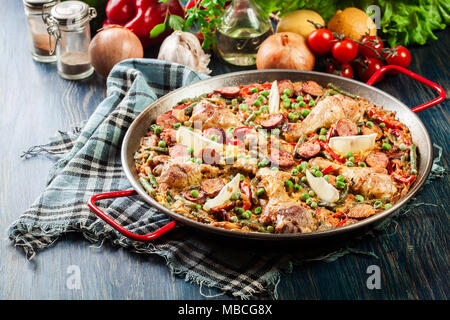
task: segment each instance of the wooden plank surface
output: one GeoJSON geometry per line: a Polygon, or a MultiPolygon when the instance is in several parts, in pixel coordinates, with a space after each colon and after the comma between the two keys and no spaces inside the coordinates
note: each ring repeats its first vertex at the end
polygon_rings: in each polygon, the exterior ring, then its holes
{"type": "MultiPolygon", "coordinates": [[[[21,249],[15,249],[6,238],[7,227],[33,202],[43,189],[47,173],[52,161],[44,156],[23,160],[18,156],[31,146],[42,144],[59,129],[66,130],[88,118],[105,96],[105,82],[97,76],[78,83],[64,80],[56,74],[55,65],[37,64],[30,58],[22,1],[5,1],[2,5],[5,10],[4,23],[9,30],[0,34],[0,231],[0,299],[205,299],[198,287],[170,274],[163,260],[156,256],[144,256],[106,245],[101,248],[95,248],[77,234],[66,235],[53,247],[43,251],[31,262],[27,261],[21,249]],[[67,285],[69,266],[80,266],[81,289],[71,289],[67,285]]],[[[356,248],[374,252],[379,258],[349,254],[333,263],[315,262],[295,267],[291,273],[284,275],[278,286],[279,299],[447,299],[449,294],[448,279],[449,255],[448,239],[449,221],[447,213],[449,181],[447,176],[426,186],[415,201],[435,204],[443,207],[424,205],[415,208],[407,217],[400,219],[396,230],[392,235],[362,240],[356,248]],[[369,290],[366,285],[367,269],[371,264],[380,267],[382,277],[380,290],[369,290]]],[[[438,32],[439,40],[422,47],[412,48],[412,63],[410,69],[443,86],[449,92],[448,52],[450,32],[438,32]]],[[[433,91],[403,76],[384,80],[376,86],[392,94],[412,107],[434,97],[433,91]]],[[[443,163],[448,169],[448,135],[449,129],[448,100],[441,104],[420,114],[434,142],[443,147],[443,163]]],[[[226,66],[215,58],[209,66],[218,74],[243,69],[226,66]]],[[[203,294],[212,295],[218,292],[203,288],[203,294]]],[[[219,296],[214,299],[229,299],[229,296],[219,296]]]]}

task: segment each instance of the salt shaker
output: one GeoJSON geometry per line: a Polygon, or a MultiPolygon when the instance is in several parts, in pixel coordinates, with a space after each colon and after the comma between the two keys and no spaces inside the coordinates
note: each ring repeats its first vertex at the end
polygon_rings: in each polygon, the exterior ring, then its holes
{"type": "Polygon", "coordinates": [[[25,14],[27,21],[31,44],[31,54],[33,59],[39,62],[49,63],[56,61],[56,56],[54,52],[50,53],[54,48],[54,41],[48,34],[46,20],[49,16],[51,10],[60,0],[23,0],[25,14]]]}
{"type": "Polygon", "coordinates": [[[90,41],[90,28],[89,23],[91,19],[95,18],[97,14],[95,9],[89,7],[86,3],[79,1],[65,1],[54,6],[51,10],[51,16],[47,19],[48,29],[48,34],[52,36],[56,45],[57,69],[59,75],[63,78],[70,80],[77,80],[89,77],[94,71],[89,59],[88,49],[90,41]]]}

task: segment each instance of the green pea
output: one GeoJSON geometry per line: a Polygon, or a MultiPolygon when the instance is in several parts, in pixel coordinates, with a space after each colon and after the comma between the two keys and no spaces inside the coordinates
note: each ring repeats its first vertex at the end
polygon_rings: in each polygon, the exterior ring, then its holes
{"type": "Polygon", "coordinates": [[[297,169],[293,169],[291,173],[294,177],[295,176],[298,175],[299,171],[297,169]]]}
{"type": "Polygon", "coordinates": [[[322,135],[326,135],[326,134],[328,130],[325,128],[321,128],[320,131],[320,133],[318,134],[322,135]]]}
{"type": "Polygon", "coordinates": [[[247,210],[242,213],[242,218],[245,219],[249,219],[251,217],[252,213],[250,210],[247,210]]]}
{"type": "Polygon", "coordinates": [[[195,208],[196,208],[197,211],[202,209],[202,205],[200,204],[196,204],[195,208]]]}
{"type": "Polygon", "coordinates": [[[298,103],[291,103],[291,107],[294,109],[298,109],[299,105],[298,103]]]}
{"type": "Polygon", "coordinates": [[[198,190],[195,189],[191,191],[190,194],[192,197],[196,198],[200,195],[199,194],[198,190]]]}
{"type": "Polygon", "coordinates": [[[261,95],[257,97],[257,100],[261,102],[262,104],[265,100],[264,96],[263,95],[262,97],[261,95]]]}
{"type": "Polygon", "coordinates": [[[257,196],[260,197],[264,196],[266,192],[264,188],[258,188],[257,191],[257,196]]]}
{"type": "Polygon", "coordinates": [[[323,173],[321,171],[317,170],[314,172],[314,175],[317,177],[322,177],[323,175],[323,173]]]}
{"type": "Polygon", "coordinates": [[[285,100],[282,102],[283,106],[283,107],[288,108],[291,106],[291,102],[287,100],[285,100]]]}
{"type": "Polygon", "coordinates": [[[234,192],[231,197],[232,200],[239,200],[241,197],[241,192],[234,192]]]}
{"type": "Polygon", "coordinates": [[[300,191],[302,187],[301,186],[301,185],[296,183],[294,186],[294,190],[296,191],[300,191]]]}
{"type": "Polygon", "coordinates": [[[344,182],[345,181],[345,177],[341,175],[338,175],[336,179],[338,181],[344,182]]]}
{"type": "Polygon", "coordinates": [[[240,110],[243,111],[247,111],[248,109],[248,105],[246,104],[240,104],[239,107],[240,110]]]}
{"type": "Polygon", "coordinates": [[[386,150],[390,150],[391,149],[391,145],[388,143],[383,143],[382,145],[382,149],[386,150]]]}
{"type": "Polygon", "coordinates": [[[354,162],[355,160],[355,158],[353,157],[351,157],[347,159],[351,162],[354,162]]]}
{"type": "Polygon", "coordinates": [[[309,104],[311,107],[315,106],[315,101],[314,100],[310,100],[309,103],[309,104]]]}
{"type": "Polygon", "coordinates": [[[358,162],[358,166],[361,167],[367,167],[367,166],[365,162],[358,162]]]}
{"type": "Polygon", "coordinates": [[[153,128],[154,133],[158,135],[163,131],[162,127],[157,125],[156,124],[153,128]]]}
{"type": "Polygon", "coordinates": [[[280,133],[280,129],[276,128],[274,129],[272,129],[272,134],[275,135],[279,135],[280,133]]]}
{"type": "Polygon", "coordinates": [[[316,208],[318,206],[317,202],[314,202],[314,201],[310,203],[310,207],[312,208],[316,208]]]}
{"type": "Polygon", "coordinates": [[[265,91],[261,91],[260,94],[266,97],[268,97],[270,93],[268,90],[263,90],[265,91]]]}
{"type": "Polygon", "coordinates": [[[330,177],[327,175],[326,175],[322,177],[326,180],[325,181],[329,182],[330,181],[330,177]]]}
{"type": "Polygon", "coordinates": [[[189,154],[193,154],[194,150],[192,147],[188,147],[187,149],[187,153],[189,154]]]}
{"type": "Polygon", "coordinates": [[[202,159],[198,158],[196,160],[195,158],[195,163],[198,164],[202,164],[202,159]]]}
{"type": "Polygon", "coordinates": [[[387,210],[392,207],[392,204],[391,203],[387,203],[384,205],[384,209],[387,210]]]}
{"type": "Polygon", "coordinates": [[[308,177],[304,176],[301,178],[301,182],[306,183],[307,182],[307,178],[308,177]]]}
{"type": "Polygon", "coordinates": [[[312,166],[311,169],[315,171],[319,170],[319,166],[312,166]]]}
{"type": "Polygon", "coordinates": [[[245,210],[241,207],[235,207],[234,210],[235,213],[240,214],[240,215],[244,213],[245,210]]]}
{"type": "Polygon", "coordinates": [[[270,170],[274,171],[278,171],[279,169],[279,168],[275,166],[270,168],[272,169],[270,170]]]}
{"type": "Polygon", "coordinates": [[[175,129],[179,129],[181,127],[181,123],[175,123],[174,126],[175,129]]]}
{"type": "Polygon", "coordinates": [[[404,151],[405,150],[407,149],[407,145],[403,143],[402,142],[399,146],[400,150],[404,151]]]}
{"type": "Polygon", "coordinates": [[[257,207],[256,209],[255,207],[254,213],[258,215],[259,214],[262,212],[262,208],[261,207],[257,207]]]}
{"type": "Polygon", "coordinates": [[[345,156],[347,158],[353,157],[353,153],[351,152],[347,152],[345,156]]]}
{"type": "Polygon", "coordinates": [[[386,126],[386,124],[384,123],[380,123],[379,126],[381,128],[385,128],[386,126]]]}
{"type": "Polygon", "coordinates": [[[311,205],[311,203],[315,202],[310,198],[308,198],[307,200],[306,198],[306,203],[307,205],[311,205]]]}
{"type": "Polygon", "coordinates": [[[291,93],[290,89],[285,89],[283,92],[284,95],[289,96],[291,95],[291,93]]]}
{"type": "Polygon", "coordinates": [[[244,180],[245,178],[246,177],[242,174],[240,174],[240,181],[244,180]]]}
{"type": "Polygon", "coordinates": [[[373,206],[376,210],[377,209],[381,207],[382,205],[382,201],[378,200],[373,204],[373,206]]]}
{"type": "Polygon", "coordinates": [[[293,182],[291,180],[287,180],[286,182],[285,180],[285,185],[288,190],[292,189],[293,187],[293,182]]]}
{"type": "MultiPolygon", "coordinates": [[[[303,109],[301,113],[303,117],[307,117],[311,111],[308,109],[303,109]]],[[[300,104],[302,104],[300,101],[299,106],[301,107],[305,107],[300,104]]]]}
{"type": "Polygon", "coordinates": [[[297,101],[302,102],[304,100],[303,96],[299,95],[296,99],[297,101]]]}
{"type": "Polygon", "coordinates": [[[270,161],[266,158],[263,159],[259,162],[257,166],[259,167],[257,168],[261,168],[264,167],[268,165],[270,161]]]}
{"type": "Polygon", "coordinates": [[[260,111],[264,113],[267,112],[268,112],[269,109],[268,106],[261,106],[260,109],[260,111]]]}
{"type": "Polygon", "coordinates": [[[304,193],[301,195],[301,199],[304,201],[305,201],[310,197],[308,193],[304,193]]]}
{"type": "Polygon", "coordinates": [[[326,141],[326,136],[324,135],[319,135],[318,139],[324,142],[326,141]]]}
{"type": "Polygon", "coordinates": [[[364,201],[364,197],[361,195],[356,195],[355,198],[358,202],[363,202],[364,201]]]}
{"type": "Polygon", "coordinates": [[[366,121],[366,126],[370,128],[372,128],[374,124],[372,121],[368,121],[367,123],[366,121]]]}
{"type": "Polygon", "coordinates": [[[316,195],[314,191],[312,190],[311,190],[307,193],[312,197],[314,197],[316,195]]]}
{"type": "Polygon", "coordinates": [[[238,221],[238,217],[236,216],[231,216],[230,218],[230,222],[234,223],[238,221]]]}
{"type": "Polygon", "coordinates": [[[191,127],[189,127],[190,132],[191,131],[193,131],[195,130],[191,127]]]}
{"type": "Polygon", "coordinates": [[[344,189],[346,187],[346,183],[341,181],[336,181],[336,187],[340,189],[344,189]]]}
{"type": "Polygon", "coordinates": [[[250,93],[252,93],[253,94],[258,92],[258,89],[254,87],[250,89],[250,93]]]}
{"type": "Polygon", "coordinates": [[[257,116],[259,116],[261,113],[261,111],[259,110],[252,112],[257,116]]]}
{"type": "Polygon", "coordinates": [[[267,232],[272,233],[274,232],[274,227],[272,226],[267,226],[266,229],[267,232]]]}
{"type": "Polygon", "coordinates": [[[295,114],[293,113],[289,113],[288,115],[288,119],[293,122],[297,120],[295,114]]]}
{"type": "Polygon", "coordinates": [[[210,140],[215,141],[217,140],[217,136],[218,135],[214,134],[210,137],[210,140]]]}
{"type": "Polygon", "coordinates": [[[158,144],[159,147],[165,148],[166,146],[166,142],[164,141],[159,141],[158,144]]]}
{"type": "Polygon", "coordinates": [[[253,103],[254,106],[259,107],[261,105],[261,101],[257,100],[253,103]]]}

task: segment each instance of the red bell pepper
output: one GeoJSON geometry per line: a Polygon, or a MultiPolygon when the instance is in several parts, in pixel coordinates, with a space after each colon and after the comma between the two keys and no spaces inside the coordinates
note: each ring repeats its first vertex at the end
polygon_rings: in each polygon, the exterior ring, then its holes
{"type": "Polygon", "coordinates": [[[334,170],[333,166],[331,165],[321,171],[323,175],[324,175],[334,170]]]}
{"type": "Polygon", "coordinates": [[[372,108],[368,110],[368,112],[371,117],[375,117],[375,121],[378,123],[383,123],[387,126],[386,127],[395,129],[396,128],[400,129],[404,128],[404,125],[394,119],[389,119],[384,117],[384,115],[379,112],[374,108],[372,108]]]}
{"type": "Polygon", "coordinates": [[[170,0],[166,2],[160,2],[157,0],[109,0],[105,8],[106,18],[103,23],[103,27],[110,25],[120,25],[127,28],[136,34],[141,41],[143,48],[161,42],[164,38],[168,36],[170,32],[167,31],[154,38],[150,38],[150,32],[158,24],[164,23],[167,11],[167,6],[169,6],[169,13],[183,17],[184,17],[184,12],[183,8],[178,0],[170,0]]]}
{"type": "Polygon", "coordinates": [[[244,210],[247,210],[251,208],[251,192],[249,184],[244,180],[242,180],[240,186],[242,195],[243,207],[244,210]]]}
{"type": "Polygon", "coordinates": [[[344,162],[331,148],[328,144],[322,141],[317,139],[318,143],[320,144],[321,148],[327,151],[333,159],[337,161],[341,164],[345,163],[344,162]]]}
{"type": "Polygon", "coordinates": [[[401,175],[396,172],[394,172],[391,174],[394,179],[398,181],[403,183],[408,184],[412,182],[416,179],[417,176],[415,175],[406,176],[406,177],[401,175]]]}

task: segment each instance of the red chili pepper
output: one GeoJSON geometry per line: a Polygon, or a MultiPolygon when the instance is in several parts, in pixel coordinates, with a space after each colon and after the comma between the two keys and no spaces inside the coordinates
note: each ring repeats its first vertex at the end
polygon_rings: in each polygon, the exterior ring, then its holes
{"type": "Polygon", "coordinates": [[[192,104],[192,102],[188,102],[186,103],[175,107],[172,109],[176,109],[179,110],[184,109],[191,104],[192,104]]]}
{"type": "Polygon", "coordinates": [[[394,179],[398,181],[403,183],[408,184],[412,182],[416,179],[417,176],[415,175],[406,176],[406,177],[401,175],[396,172],[394,172],[391,174],[394,179]]]}
{"type": "Polygon", "coordinates": [[[329,145],[324,142],[320,140],[317,140],[319,143],[322,149],[326,150],[334,160],[338,161],[341,165],[342,164],[344,163],[342,159],[333,151],[329,145]]]}
{"type": "Polygon", "coordinates": [[[251,192],[249,184],[244,180],[242,181],[240,186],[242,194],[243,208],[245,210],[247,210],[251,208],[251,192]]]}
{"type": "Polygon", "coordinates": [[[334,169],[332,165],[329,166],[321,171],[323,175],[324,175],[332,171],[334,170],[332,169],[334,169]]]}
{"type": "Polygon", "coordinates": [[[169,34],[170,30],[167,30],[157,37],[153,38],[150,38],[150,32],[155,26],[164,22],[166,18],[167,6],[169,6],[169,13],[182,17],[184,17],[184,11],[178,0],[170,0],[166,2],[161,2],[153,0],[110,0],[106,5],[105,12],[106,14],[106,18],[103,23],[103,27],[110,25],[120,25],[127,28],[137,35],[144,47],[148,47],[153,44],[159,43],[169,34]]]}
{"type": "Polygon", "coordinates": [[[381,115],[373,108],[368,110],[368,112],[371,117],[375,117],[375,121],[378,123],[383,123],[389,128],[395,128],[402,129],[403,127],[403,125],[399,122],[394,119],[387,119],[385,118],[381,115]]]}
{"type": "Polygon", "coordinates": [[[334,126],[331,126],[328,133],[326,137],[326,143],[329,144],[329,142],[332,136],[334,130],[334,126]]]}

